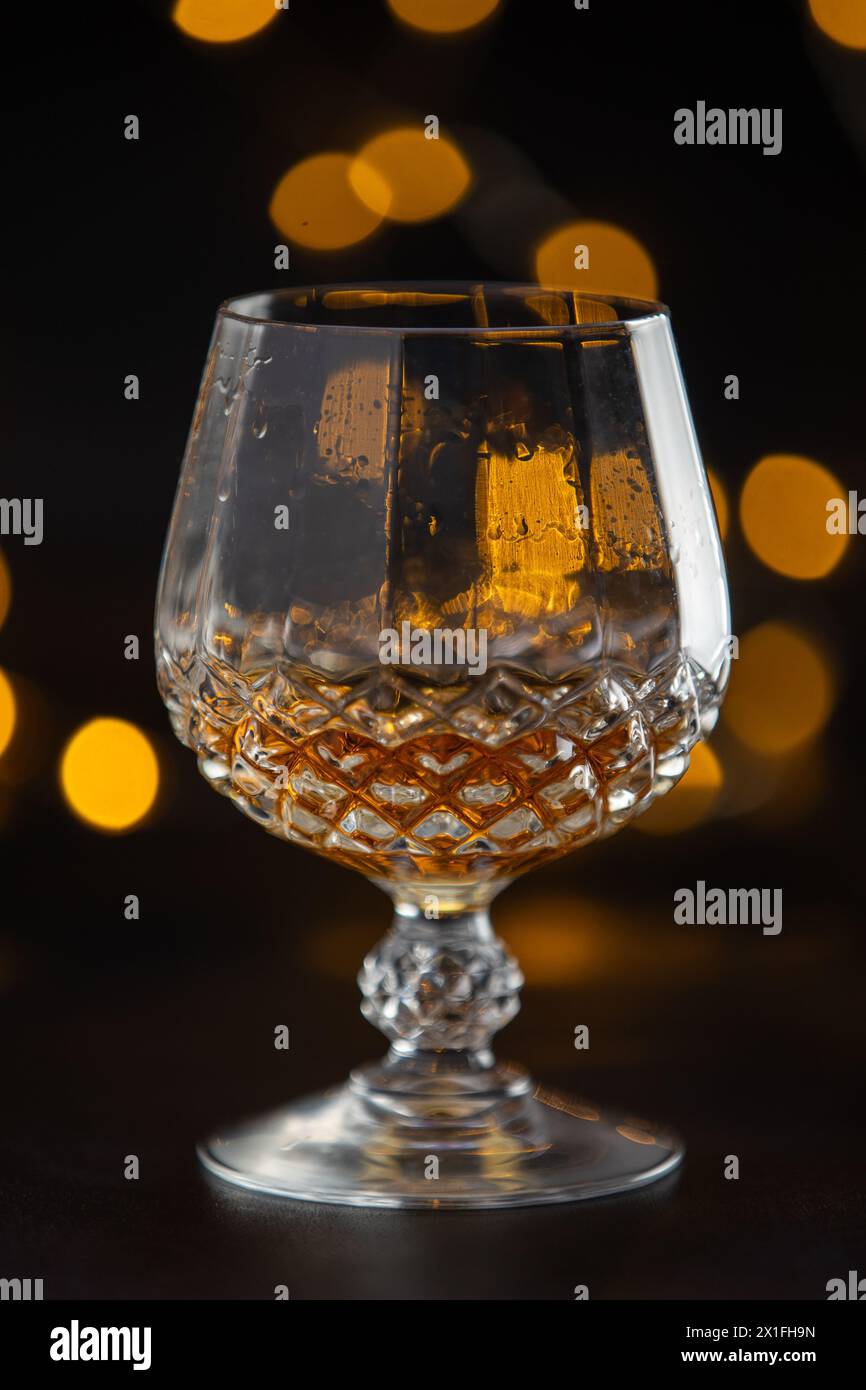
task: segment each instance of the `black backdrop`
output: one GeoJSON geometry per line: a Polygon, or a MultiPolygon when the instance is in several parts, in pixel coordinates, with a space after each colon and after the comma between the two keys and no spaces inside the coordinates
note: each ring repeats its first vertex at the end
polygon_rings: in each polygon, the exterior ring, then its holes
{"type": "Polygon", "coordinates": [[[862,549],[855,538],[843,564],[820,586],[788,582],[760,565],[734,530],[727,548],[737,633],[771,616],[807,622],[832,650],[841,688],[833,719],[814,755],[822,790],[800,817],[722,817],[679,837],[622,836],[529,876],[502,898],[496,922],[522,954],[529,981],[523,1012],[499,1045],[550,1081],[675,1121],[690,1146],[683,1176],[639,1195],[552,1212],[450,1218],[305,1209],[210,1189],[195,1171],[191,1141],[214,1122],[332,1081],[381,1045],[357,1013],[354,970],[387,921],[388,903],[363,880],[265,836],[204,787],[187,752],[172,743],[154,684],[148,636],[162,540],[215,307],[226,295],[276,284],[268,197],[282,171],[318,149],[354,148],[383,125],[436,113],[459,139],[492,130],[510,142],[550,191],[491,241],[458,217],[381,231],[364,244],[327,254],[296,248],[282,283],[373,278],[530,278],[532,244],[548,209],[625,225],[651,250],[674,322],[703,450],[733,496],[758,457],[782,449],[820,458],[851,487],[863,486],[862,353],[866,62],[822,38],[796,3],[572,5],[508,0],[497,20],[457,40],[429,40],[398,27],[378,0],[348,6],[295,0],[263,35],[224,49],[183,38],[160,3],[31,9],[4,56],[6,176],[2,495],[45,498],[45,543],[3,538],[15,594],[0,640],[0,663],[21,681],[28,746],[0,786],[2,1050],[5,1058],[0,1273],[45,1277],[47,1297],[266,1297],[282,1282],[298,1297],[562,1297],[587,1282],[594,1297],[823,1298],[826,1281],[863,1263],[862,1120],[855,1098],[862,1067],[862,549]],[[116,839],[93,832],[66,811],[55,777],[59,749],[77,724],[99,712],[133,719],[155,738],[164,770],[158,811],[142,829],[116,839]],[[784,934],[672,926],[672,890],[697,879],[784,887],[784,934]],[[784,108],[783,154],[772,159],[753,148],[682,149],[672,142],[672,111],[696,103],[784,108]],[[552,921],[583,944],[560,971],[541,925],[552,921]],[[142,635],[142,661],[122,660],[125,634],[142,635]],[[291,1052],[274,1053],[273,1026],[290,1024],[291,1052]],[[140,1182],[123,1181],[123,1155],[141,1155],[140,1182]],[[570,1046],[577,1022],[593,1030],[588,1054],[570,1046]],[[141,921],[123,920],[125,894],[141,895],[141,921]],[[126,373],[141,376],[141,401],[123,400],[126,373]],[[722,1180],[727,1153],[741,1156],[740,1182],[722,1180]],[[141,140],[123,140],[125,114],[140,115],[141,140]],[[724,401],[726,373],[740,375],[741,400],[724,401]]]}

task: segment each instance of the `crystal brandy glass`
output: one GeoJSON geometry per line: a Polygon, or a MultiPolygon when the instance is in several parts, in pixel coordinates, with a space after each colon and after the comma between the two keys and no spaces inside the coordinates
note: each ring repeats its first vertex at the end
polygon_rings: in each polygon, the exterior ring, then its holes
{"type": "Polygon", "coordinates": [[[517,1012],[522,973],[489,924],[489,903],[519,873],[618,831],[680,779],[696,741],[713,727],[728,671],[729,613],[722,553],[665,307],[529,286],[400,284],[295,289],[229,300],[219,311],[177,494],[160,580],[156,640],[159,683],[178,737],[195,752],[204,778],[269,833],[363,872],[393,898],[393,925],[360,970],[363,1014],[391,1040],[385,1059],[356,1069],[345,1084],[225,1131],[199,1146],[206,1168],[242,1186],[313,1200],[367,1205],[488,1207],[567,1200],[625,1189],[668,1173],[682,1157],[678,1139],[660,1129],[537,1090],[524,1070],[495,1062],[490,1039],[517,1012]]]}

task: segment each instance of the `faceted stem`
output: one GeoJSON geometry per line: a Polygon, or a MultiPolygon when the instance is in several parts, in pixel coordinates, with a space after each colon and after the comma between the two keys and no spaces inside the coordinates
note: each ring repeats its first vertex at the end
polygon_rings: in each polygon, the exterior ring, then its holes
{"type": "Polygon", "coordinates": [[[391,1040],[391,1058],[420,1058],[421,1054],[463,1053],[463,1065],[486,1068],[492,1066],[491,1037],[517,1014],[523,977],[518,966],[492,928],[486,907],[450,911],[430,921],[416,904],[397,902],[391,930],[366,958],[358,978],[363,998],[362,1013],[391,1040]]]}

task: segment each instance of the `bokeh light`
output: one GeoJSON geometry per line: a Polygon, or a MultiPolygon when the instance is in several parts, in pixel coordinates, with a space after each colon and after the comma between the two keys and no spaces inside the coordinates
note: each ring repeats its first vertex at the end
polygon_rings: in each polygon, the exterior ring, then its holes
{"type": "Polygon", "coordinates": [[[178,0],[173,11],[172,18],[177,27],[189,36],[206,42],[221,43],[233,42],[247,38],[263,29],[276,18],[280,11],[274,4],[274,0],[178,0]]]}
{"type": "Polygon", "coordinates": [[[365,144],[352,164],[349,174],[351,185],[361,202],[375,214],[400,222],[419,222],[443,215],[458,203],[469,187],[471,176],[468,164],[455,144],[442,135],[435,139],[428,139],[421,127],[401,127],[380,133],[365,144]]]}
{"type": "Polygon", "coordinates": [[[16,703],[14,691],[11,683],[4,672],[0,669],[0,756],[4,753],[10,744],[16,723],[16,703]]]}
{"type": "Polygon", "coordinates": [[[8,564],[2,551],[0,551],[0,626],[1,628],[8,614],[11,603],[12,591],[11,575],[9,569],[8,564]]]}
{"type": "Polygon", "coordinates": [[[497,926],[507,932],[509,948],[518,955],[524,969],[531,972],[533,987],[560,986],[567,980],[586,979],[593,953],[593,944],[587,938],[583,918],[582,904],[572,900],[568,920],[563,920],[566,914],[560,913],[558,918],[552,917],[548,911],[533,917],[531,928],[516,914],[506,920],[505,928],[497,918],[497,926]]]}
{"type": "Polygon", "coordinates": [[[159,765],[149,739],[133,724],[114,718],[96,718],[79,728],[67,744],[61,759],[60,780],[65,797],[76,814],[91,825],[106,831],[128,830],[141,821],[154,804],[159,784],[159,765]]]}
{"type": "Polygon", "coordinates": [[[808,0],[812,16],[816,23],[827,36],[843,46],[859,49],[866,49],[866,0],[808,0]]]}
{"type": "Polygon", "coordinates": [[[733,662],[731,682],[724,706],[724,722],[745,745],[761,753],[776,756],[788,753],[817,734],[828,720],[834,702],[834,682],[827,660],[807,634],[787,623],[770,621],[752,630],[740,640],[738,659],[733,662]]]}
{"type": "Polygon", "coordinates": [[[717,473],[712,468],[707,468],[707,475],[716,511],[720,535],[723,540],[727,537],[730,512],[726,489],[717,473]]]}
{"type": "Polygon", "coordinates": [[[724,799],[720,812],[727,818],[747,818],[752,825],[764,827],[792,826],[808,818],[828,792],[829,761],[821,733],[782,756],[764,753],[742,742],[723,719],[713,737],[713,745],[722,757],[725,773],[724,799]]]}
{"type": "Polygon", "coordinates": [[[832,765],[820,737],[803,745],[783,758],[760,758],[751,750],[743,749],[744,759],[753,763],[753,771],[758,777],[763,769],[765,782],[769,784],[768,792],[750,808],[750,822],[765,831],[784,830],[812,819],[831,794],[832,765]]]}
{"type": "Polygon", "coordinates": [[[386,0],[394,15],[414,28],[433,33],[454,33],[473,27],[489,16],[498,8],[500,0],[386,0]]]}
{"type": "Polygon", "coordinates": [[[612,224],[599,221],[576,221],[562,227],[547,237],[537,250],[535,260],[535,273],[538,283],[552,287],[566,286],[587,292],[655,299],[658,291],[657,274],[651,257],[639,241],[628,232],[612,224]],[[575,247],[586,246],[588,251],[588,267],[579,269],[575,267],[575,247]]]}
{"type": "Polygon", "coordinates": [[[564,325],[570,322],[568,301],[563,294],[526,294],[524,301],[527,307],[534,311],[546,323],[553,325],[564,325]]]}
{"type": "MultiPolygon", "coordinates": [[[[653,911],[644,900],[636,917],[632,889],[625,881],[599,899],[585,897],[575,888],[558,892],[540,885],[528,893],[507,893],[495,904],[494,919],[496,930],[520,963],[533,987],[565,992],[577,985],[584,989],[589,983],[634,980],[643,989],[651,979],[667,990],[676,979],[686,979],[691,983],[711,972],[718,947],[711,939],[698,933],[683,941],[682,932],[671,925],[669,913],[653,911]]],[[[624,1060],[632,1060],[634,1050],[641,1046],[639,1038],[622,1035],[610,1044],[624,1060]]],[[[558,1040],[551,1047],[550,1066],[557,1065],[553,1054],[560,1045],[558,1040]]]]}
{"type": "Polygon", "coordinates": [[[53,702],[49,701],[39,687],[17,671],[4,673],[7,685],[0,696],[0,723],[4,731],[0,736],[0,787],[11,789],[22,787],[40,776],[48,763],[56,757],[56,731],[53,702]],[[14,711],[14,725],[10,731],[9,725],[10,708],[14,711]],[[10,707],[10,689],[14,705],[10,707]]]}
{"type": "Polygon", "coordinates": [[[496,929],[517,957],[535,987],[561,988],[567,982],[578,980],[583,982],[604,972],[618,948],[617,931],[628,923],[611,903],[591,900],[575,895],[547,891],[529,898],[504,896],[496,905],[496,929]]]}
{"type": "Polygon", "coordinates": [[[636,829],[651,834],[673,834],[694,827],[706,819],[717,800],[724,781],[722,765],[713,749],[702,741],[692,750],[689,767],[678,785],[654,803],[646,813],[634,822],[636,829]]]}
{"type": "MultiPolygon", "coordinates": [[[[273,193],[269,209],[270,216],[278,230],[293,242],[313,249],[334,250],[355,244],[371,234],[381,223],[383,214],[359,198],[351,185],[349,175],[353,161],[350,155],[340,152],[327,152],[304,159],[289,170],[280,180],[273,193]]],[[[386,211],[390,201],[389,191],[371,168],[365,174],[368,189],[377,188],[378,205],[386,211]]]]}
{"type": "Polygon", "coordinates": [[[740,521],[746,538],[753,551],[765,565],[790,578],[813,579],[824,577],[838,564],[848,544],[848,535],[827,532],[827,503],[835,498],[847,499],[847,493],[834,475],[819,463],[798,455],[776,454],[764,457],[754,466],[743,487],[740,502],[740,521]]]}

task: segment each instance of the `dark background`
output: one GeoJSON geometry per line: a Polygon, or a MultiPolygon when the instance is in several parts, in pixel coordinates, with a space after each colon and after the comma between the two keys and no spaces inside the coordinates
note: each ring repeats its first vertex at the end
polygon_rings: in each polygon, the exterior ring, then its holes
{"type": "Polygon", "coordinates": [[[565,1298],[582,1282],[594,1298],[824,1298],[827,1279],[866,1269],[863,1187],[862,539],[821,584],[788,581],[759,564],[734,526],[727,545],[736,633],[774,616],[807,624],[831,652],[839,690],[832,721],[751,812],[723,800],[722,814],[678,837],[629,832],[531,875],[499,900],[494,919],[526,969],[524,1010],[499,1044],[549,1083],[676,1123],[689,1147],[682,1175],[638,1194],[556,1209],[461,1215],[338,1211],[248,1196],[207,1182],[195,1167],[192,1142],[213,1124],[328,1084],[382,1045],[358,1014],[354,972],[387,923],[388,902],[361,878],[265,836],[197,779],[191,756],[172,742],[154,683],[149,637],[161,546],[215,308],[227,295],[274,285],[369,278],[531,278],[536,239],[571,214],[624,225],[651,250],[674,322],[703,450],[732,497],[762,454],[788,450],[821,459],[851,488],[864,487],[862,418],[866,60],[824,39],[797,3],[625,4],[511,1],[479,31],[442,41],[400,29],[379,0],[349,5],[293,0],[289,12],[252,40],[224,48],[185,39],[160,3],[33,9],[4,57],[6,229],[2,495],[45,498],[45,542],[2,538],[15,590],[0,655],[19,692],[20,731],[0,766],[2,1139],[0,1147],[0,1276],[44,1277],[46,1297],[270,1297],[281,1282],[298,1298],[565,1298]],[[380,128],[431,113],[471,151],[474,130],[502,136],[546,189],[499,227],[485,216],[483,181],[468,215],[381,230],[361,245],[326,254],[293,247],[291,272],[275,273],[268,199],[280,175],[301,157],[329,148],[354,149],[380,128]],[[102,836],[69,813],[57,785],[57,758],[70,732],[97,713],[132,719],[154,738],[163,768],[159,805],[145,825],[122,837],[102,836]],[[782,887],[786,918],[779,938],[752,928],[674,926],[671,894],[696,881],[782,887]],[[784,108],[783,154],[771,159],[754,148],[678,148],[671,137],[675,108],[706,104],[784,108]],[[141,634],[142,661],[122,659],[127,633],[141,634]],[[290,1025],[291,1051],[273,1051],[274,1024],[290,1025]],[[575,1024],[590,1024],[591,1050],[572,1049],[575,1024]],[[123,377],[141,376],[141,401],[123,400],[123,377]],[[141,921],[123,919],[126,894],[141,895],[141,921]],[[123,1180],[124,1155],[141,1157],[140,1181],[123,1180]],[[724,401],[723,378],[738,373],[742,399],[724,401]],[[126,113],[141,118],[139,142],[123,140],[126,113]],[[740,1181],[723,1179],[725,1155],[740,1156],[740,1181]]]}

